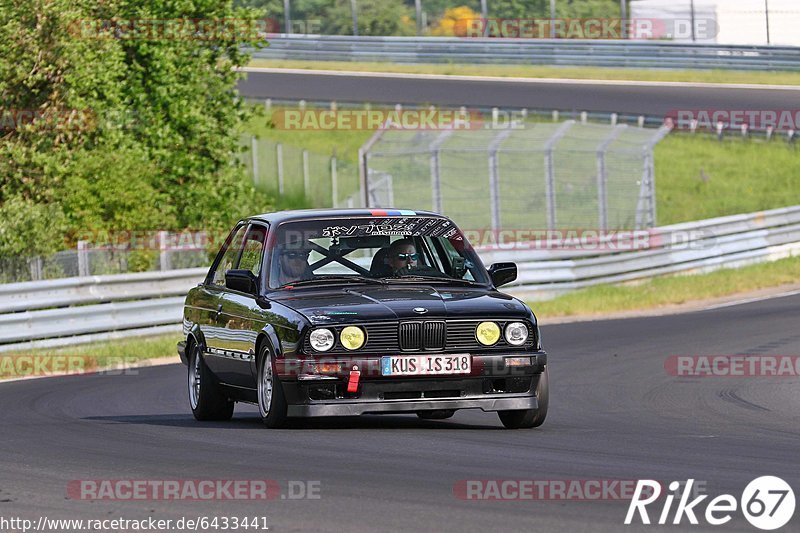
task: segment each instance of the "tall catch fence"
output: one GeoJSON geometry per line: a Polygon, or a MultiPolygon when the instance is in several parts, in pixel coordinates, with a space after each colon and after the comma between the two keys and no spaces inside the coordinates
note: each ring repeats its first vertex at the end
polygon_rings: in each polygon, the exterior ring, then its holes
{"type": "Polygon", "coordinates": [[[653,148],[670,130],[666,127],[651,129],[620,124],[614,125],[585,124],[570,120],[560,123],[526,123],[503,129],[423,131],[384,130],[362,154],[361,164],[366,183],[366,204],[376,207],[425,208],[451,216],[462,228],[499,230],[518,229],[564,229],[589,228],[605,230],[650,228],[656,224],[653,148]]]}

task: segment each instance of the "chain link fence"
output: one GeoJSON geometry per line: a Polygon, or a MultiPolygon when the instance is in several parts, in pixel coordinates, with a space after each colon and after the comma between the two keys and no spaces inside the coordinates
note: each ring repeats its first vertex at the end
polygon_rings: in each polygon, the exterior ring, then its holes
{"type": "Polygon", "coordinates": [[[52,255],[28,258],[20,257],[10,257],[0,258],[0,283],[11,283],[75,277],[154,271],[162,271],[209,266],[216,249],[204,247],[204,243],[210,238],[201,232],[192,234],[188,240],[192,242],[187,246],[179,242],[190,233],[155,232],[151,237],[131,246],[131,242],[122,244],[114,243],[79,241],[76,249],[60,251],[52,255]]]}
{"type": "MultiPolygon", "coordinates": [[[[653,147],[670,130],[644,127],[644,117],[639,117],[638,125],[617,123],[616,116],[606,125],[587,122],[583,113],[580,120],[557,121],[555,112],[552,121],[525,122],[506,129],[446,130],[379,130],[352,161],[252,136],[241,136],[242,151],[237,154],[257,188],[283,196],[304,196],[312,207],[391,207],[432,210],[452,217],[463,229],[637,229],[653,227],[656,223],[653,147]]],[[[169,236],[162,236],[142,249],[128,249],[91,242],[47,257],[21,258],[0,258],[0,283],[208,266],[210,259],[206,249],[189,249],[157,244],[169,236]]]]}
{"type": "Polygon", "coordinates": [[[385,130],[361,156],[367,189],[366,199],[369,206],[419,209],[426,208],[451,216],[462,228],[495,230],[528,228],[549,229],[583,228],[612,229],[636,229],[653,227],[656,221],[653,146],[670,131],[667,127],[652,129],[619,124],[615,125],[584,124],[570,120],[560,123],[523,123],[504,129],[424,131],[385,130]]]}
{"type": "Polygon", "coordinates": [[[256,187],[261,190],[282,196],[304,197],[311,207],[331,207],[352,206],[356,197],[352,193],[358,189],[359,183],[357,162],[338,158],[334,155],[324,155],[298,147],[252,136],[241,136],[240,143],[243,149],[239,156],[239,161],[244,164],[256,187]]]}

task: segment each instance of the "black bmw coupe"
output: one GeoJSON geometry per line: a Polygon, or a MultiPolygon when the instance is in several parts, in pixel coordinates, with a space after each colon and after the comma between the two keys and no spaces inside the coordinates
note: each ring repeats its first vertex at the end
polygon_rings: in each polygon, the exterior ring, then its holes
{"type": "Polygon", "coordinates": [[[185,340],[178,344],[179,355],[188,368],[188,393],[192,412],[197,420],[230,420],[236,401],[256,404],[267,427],[281,427],[289,417],[353,415],[387,413],[414,413],[425,419],[446,419],[460,408],[496,412],[506,428],[530,428],[543,424],[549,405],[547,357],[541,346],[536,317],[525,303],[497,290],[518,276],[514,263],[496,263],[487,270],[464,236],[450,219],[434,213],[402,210],[350,209],[288,211],[259,215],[240,221],[226,239],[204,281],[187,294],[182,325],[185,340]]]}

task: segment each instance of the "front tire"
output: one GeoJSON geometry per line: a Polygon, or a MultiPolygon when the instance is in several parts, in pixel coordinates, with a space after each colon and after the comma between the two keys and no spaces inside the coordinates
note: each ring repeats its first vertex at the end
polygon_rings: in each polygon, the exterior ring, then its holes
{"type": "Polygon", "coordinates": [[[202,350],[200,344],[194,344],[189,360],[188,377],[188,384],[189,400],[193,415],[197,421],[223,421],[230,420],[233,414],[235,404],[225,395],[217,381],[205,363],[202,357],[202,350]]]}
{"type": "Polygon", "coordinates": [[[538,403],[538,409],[520,410],[499,411],[498,415],[503,425],[508,429],[516,429],[531,428],[541,426],[544,422],[547,415],[549,400],[549,374],[546,366],[538,381],[536,392],[538,403]]]}
{"type": "Polygon", "coordinates": [[[270,428],[279,428],[285,425],[287,417],[287,406],[282,386],[274,371],[273,356],[269,346],[263,345],[259,351],[258,378],[258,406],[263,423],[270,428]]]}

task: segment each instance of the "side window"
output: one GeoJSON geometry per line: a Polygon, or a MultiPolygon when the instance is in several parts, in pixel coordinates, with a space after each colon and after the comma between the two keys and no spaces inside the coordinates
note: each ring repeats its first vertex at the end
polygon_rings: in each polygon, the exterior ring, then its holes
{"type": "Polygon", "coordinates": [[[256,225],[251,225],[245,238],[241,258],[239,262],[238,269],[245,269],[250,271],[258,278],[261,268],[264,248],[264,244],[266,240],[266,228],[256,225]]]}
{"type": "Polygon", "coordinates": [[[219,286],[225,287],[225,271],[230,270],[235,268],[235,263],[241,249],[241,245],[246,227],[247,226],[243,225],[238,228],[218,263],[212,277],[212,283],[219,286]]]}

